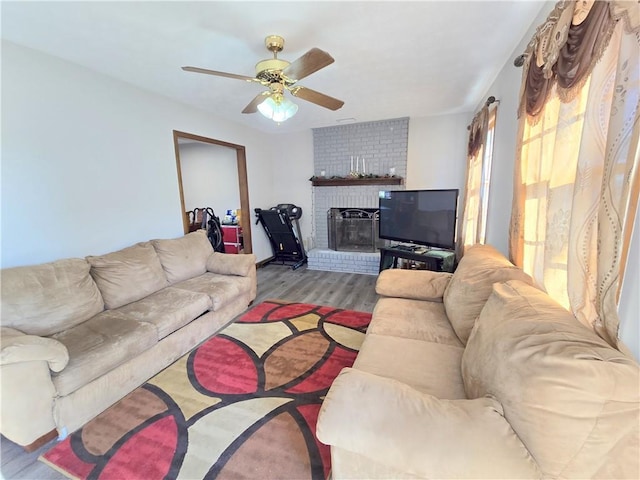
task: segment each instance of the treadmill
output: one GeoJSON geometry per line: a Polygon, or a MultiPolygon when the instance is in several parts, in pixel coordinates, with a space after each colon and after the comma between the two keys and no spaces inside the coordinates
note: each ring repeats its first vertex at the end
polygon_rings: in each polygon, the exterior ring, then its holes
{"type": "Polygon", "coordinates": [[[273,257],[265,263],[278,262],[284,265],[289,265],[294,270],[307,263],[308,259],[303,244],[298,220],[302,215],[302,209],[292,204],[280,204],[269,209],[262,209],[258,208],[254,209],[257,218],[256,223],[262,224],[272,247],[273,257]]]}

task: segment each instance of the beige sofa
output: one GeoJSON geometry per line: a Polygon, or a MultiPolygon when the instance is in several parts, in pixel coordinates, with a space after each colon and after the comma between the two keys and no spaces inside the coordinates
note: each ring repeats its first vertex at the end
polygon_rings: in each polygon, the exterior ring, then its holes
{"type": "Polygon", "coordinates": [[[59,433],[61,437],[75,430],[214,333],[247,308],[256,296],[255,255],[227,255],[214,252],[203,229],[180,238],[143,242],[113,253],[81,259],[66,259],[46,264],[6,269],[1,271],[2,286],[0,299],[2,316],[0,366],[2,401],[0,423],[1,434],[28,449],[59,433]]]}
{"type": "Polygon", "coordinates": [[[475,246],[467,252],[453,275],[426,271],[388,270],[380,274],[376,289],[383,297],[378,301],[363,344],[353,367],[342,371],[329,390],[320,413],[316,434],[322,442],[331,445],[332,479],[353,478],[471,478],[478,479],[515,478],[640,478],[640,369],[637,362],[606,343],[533,284],[531,279],[490,246],[475,246]]]}

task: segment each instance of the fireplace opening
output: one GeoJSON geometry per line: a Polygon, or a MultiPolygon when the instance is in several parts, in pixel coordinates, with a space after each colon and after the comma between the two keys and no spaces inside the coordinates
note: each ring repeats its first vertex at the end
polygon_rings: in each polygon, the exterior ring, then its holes
{"type": "Polygon", "coordinates": [[[369,208],[330,208],[327,213],[328,221],[328,243],[330,249],[338,251],[369,252],[377,252],[380,247],[384,246],[384,241],[379,239],[378,233],[379,213],[379,209],[369,208]]]}

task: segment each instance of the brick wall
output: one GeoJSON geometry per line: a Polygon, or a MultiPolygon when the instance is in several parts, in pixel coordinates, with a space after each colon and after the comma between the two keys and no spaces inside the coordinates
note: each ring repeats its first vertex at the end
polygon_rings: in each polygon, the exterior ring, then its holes
{"type": "MultiPolygon", "coordinates": [[[[388,174],[391,168],[395,168],[395,175],[406,179],[409,118],[394,119],[313,129],[314,153],[314,174],[319,176],[323,170],[326,176],[345,176],[350,172],[351,158],[360,157],[360,172],[363,158],[366,165],[366,173],[381,175],[388,174]]],[[[332,207],[350,207],[377,208],[379,190],[403,189],[405,186],[389,185],[374,185],[376,186],[313,187],[312,199],[313,203],[313,243],[317,248],[328,249],[327,210],[332,207]]]]}
{"type": "Polygon", "coordinates": [[[312,270],[341,272],[377,275],[379,270],[380,253],[353,252],[345,252],[321,249],[315,249],[309,252],[308,265],[308,269],[312,270]]]}

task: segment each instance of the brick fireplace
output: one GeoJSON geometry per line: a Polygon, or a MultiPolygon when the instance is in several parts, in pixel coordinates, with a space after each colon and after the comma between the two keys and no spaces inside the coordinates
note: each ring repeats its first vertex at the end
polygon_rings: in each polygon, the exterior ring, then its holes
{"type": "Polygon", "coordinates": [[[378,208],[330,208],[327,215],[328,229],[328,239],[329,249],[337,251],[360,252],[376,253],[385,243],[378,238],[379,212],[378,208]]]}
{"type": "MultiPolygon", "coordinates": [[[[382,175],[389,174],[392,168],[396,176],[406,178],[408,131],[408,118],[396,119],[313,129],[314,147],[314,174],[320,176],[322,172],[328,177],[346,177],[351,167],[351,157],[366,161],[366,174],[382,175]]],[[[366,251],[354,248],[349,251],[337,251],[329,248],[329,227],[328,217],[331,208],[348,209],[377,210],[379,191],[404,189],[403,185],[359,185],[356,180],[347,186],[314,186],[312,194],[313,208],[313,226],[312,237],[314,248],[308,252],[309,259],[308,268],[314,270],[355,272],[378,275],[379,255],[376,248],[370,248],[366,251]]]]}

